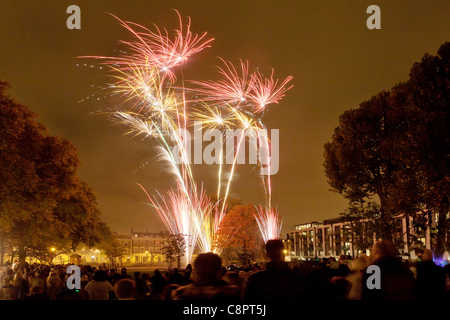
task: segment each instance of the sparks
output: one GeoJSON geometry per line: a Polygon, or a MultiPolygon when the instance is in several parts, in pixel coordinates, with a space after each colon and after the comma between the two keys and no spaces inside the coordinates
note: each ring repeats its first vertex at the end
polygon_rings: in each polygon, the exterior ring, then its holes
{"type": "MultiPolygon", "coordinates": [[[[133,22],[122,20],[114,16],[133,36],[133,40],[120,42],[128,47],[127,52],[121,51],[122,55],[117,57],[97,56],[83,56],[103,60],[103,64],[108,65],[116,82],[109,86],[113,93],[124,99],[123,104],[132,106],[123,111],[112,111],[112,120],[129,128],[125,133],[134,137],[142,135],[158,143],[156,159],[165,165],[165,169],[176,182],[176,187],[163,194],[156,190],[157,196],[148,194],[143,185],[139,184],[170,233],[184,236],[187,244],[186,258],[189,263],[195,250],[199,252],[222,252],[226,243],[221,246],[213,243],[225,214],[226,202],[229,194],[240,147],[246,136],[254,137],[254,143],[264,144],[269,151],[270,144],[265,127],[262,122],[260,113],[270,104],[277,103],[292,86],[286,87],[292,76],[287,77],[280,85],[273,77],[273,69],[270,78],[265,78],[257,71],[249,74],[249,62],[240,61],[240,72],[228,61],[221,59],[225,66],[218,69],[223,79],[218,81],[190,81],[196,88],[187,89],[184,85],[184,74],[182,87],[174,87],[177,78],[176,67],[183,65],[195,54],[210,46],[212,39],[206,39],[206,32],[200,36],[192,33],[190,17],[185,27],[177,10],[179,25],[172,39],[169,35],[169,31],[155,27],[155,32],[133,22]],[[206,128],[225,130],[233,128],[242,129],[233,158],[224,195],[221,190],[223,165],[223,156],[221,148],[218,178],[217,202],[213,202],[204,189],[197,186],[190,164],[186,130],[194,121],[200,121],[206,128]],[[187,97],[189,92],[194,97],[187,97]]],[[[271,200],[272,187],[269,176],[262,177],[266,198],[266,206],[260,206],[255,217],[265,240],[279,237],[282,221],[277,209],[272,208],[271,200]]],[[[260,158],[269,155],[259,155],[259,164],[270,163],[260,158]]]]}

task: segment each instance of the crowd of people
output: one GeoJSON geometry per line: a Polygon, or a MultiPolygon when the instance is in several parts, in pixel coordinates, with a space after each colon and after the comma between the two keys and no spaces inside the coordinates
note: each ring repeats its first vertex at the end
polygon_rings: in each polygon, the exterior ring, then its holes
{"type": "Polygon", "coordinates": [[[199,254],[192,265],[188,265],[184,270],[175,269],[163,273],[156,269],[151,273],[132,272],[132,277],[124,267],[119,270],[105,268],[106,266],[79,266],[81,273],[80,288],[70,289],[67,285],[67,280],[70,274],[66,272],[69,265],[17,264],[6,266],[0,274],[1,285],[0,296],[1,300],[214,300],[237,301],[282,300],[450,300],[450,265],[441,266],[434,263],[432,251],[426,250],[420,255],[420,260],[413,263],[399,258],[393,245],[386,241],[380,241],[374,244],[371,256],[362,255],[358,257],[342,256],[338,259],[332,258],[319,260],[303,261],[293,266],[284,261],[283,244],[280,240],[269,240],[266,245],[266,254],[270,261],[260,266],[256,264],[243,267],[223,267],[221,258],[213,253],[199,254]],[[369,271],[368,266],[377,266],[379,271],[379,279],[373,280],[373,274],[369,271]],[[378,286],[368,285],[373,281],[378,281],[378,286]]]}

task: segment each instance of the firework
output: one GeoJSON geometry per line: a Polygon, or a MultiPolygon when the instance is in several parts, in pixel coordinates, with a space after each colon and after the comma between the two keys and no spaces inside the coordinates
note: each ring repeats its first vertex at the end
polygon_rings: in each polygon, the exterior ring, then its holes
{"type": "Polygon", "coordinates": [[[190,261],[195,249],[197,249],[201,252],[210,252],[214,251],[220,253],[223,248],[214,248],[213,241],[215,235],[223,218],[223,214],[218,211],[216,206],[206,194],[205,190],[202,188],[198,190],[196,184],[188,193],[184,190],[179,183],[176,190],[169,190],[167,193],[168,199],[157,191],[159,197],[153,196],[152,198],[142,186],[141,187],[147,195],[152,205],[156,210],[164,224],[171,234],[178,234],[184,236],[187,244],[186,255],[187,261],[190,261]]]}
{"type": "Polygon", "coordinates": [[[164,79],[168,78],[171,83],[176,82],[176,77],[172,69],[186,62],[193,54],[197,53],[210,46],[209,43],[215,39],[206,39],[207,32],[200,36],[191,32],[191,21],[190,17],[184,30],[183,26],[183,22],[179,12],[175,10],[179,19],[179,29],[175,29],[175,37],[171,40],[166,29],[162,30],[155,25],[156,31],[154,32],[134,22],[126,22],[113,15],[120,23],[126,29],[135,37],[134,41],[119,41],[126,45],[133,54],[125,54],[120,57],[96,56],[83,56],[83,58],[88,58],[103,59],[107,65],[117,65],[120,70],[125,71],[129,69],[130,65],[134,65],[147,64],[157,69],[164,79]]]}
{"type": "Polygon", "coordinates": [[[240,107],[248,107],[252,108],[254,114],[264,111],[267,105],[279,102],[285,95],[286,91],[290,90],[293,86],[287,87],[287,84],[293,79],[292,75],[288,77],[278,86],[278,79],[273,79],[274,73],[273,68],[270,78],[263,77],[259,70],[255,70],[253,73],[249,74],[249,66],[248,61],[245,65],[241,59],[241,76],[231,62],[227,62],[221,59],[227,68],[222,68],[218,67],[220,72],[225,78],[218,81],[190,81],[200,86],[200,88],[195,89],[204,101],[210,101],[215,104],[227,104],[232,105],[237,108],[240,107]]]}
{"type": "Polygon", "coordinates": [[[192,83],[200,86],[200,88],[195,89],[202,97],[203,100],[208,101],[216,101],[216,104],[225,104],[232,105],[236,107],[246,104],[249,92],[253,85],[249,81],[251,78],[248,73],[248,61],[245,65],[241,59],[241,69],[242,75],[239,75],[232,63],[221,59],[226,67],[225,69],[218,67],[219,71],[224,77],[224,79],[217,81],[191,81],[192,83]]]}
{"type": "MultiPolygon", "coordinates": [[[[183,76],[182,86],[178,88],[171,87],[176,82],[175,67],[183,65],[191,56],[210,46],[211,39],[206,39],[206,32],[201,36],[191,33],[191,19],[184,27],[180,14],[175,10],[179,19],[179,27],[171,39],[167,30],[156,27],[152,31],[136,23],[123,21],[114,16],[133,36],[133,41],[120,41],[127,46],[130,52],[118,57],[97,56],[90,58],[102,59],[110,68],[116,81],[111,87],[113,92],[125,99],[124,103],[131,104],[131,109],[113,112],[113,120],[130,128],[125,134],[143,135],[158,142],[157,151],[157,160],[167,165],[168,171],[176,180],[176,188],[170,190],[164,195],[157,191],[157,196],[150,196],[140,184],[159,216],[170,233],[184,236],[187,244],[186,257],[189,262],[195,250],[220,253],[227,241],[220,246],[213,243],[225,213],[225,204],[229,193],[236,164],[238,164],[241,146],[247,137],[252,137],[253,142],[270,150],[270,142],[267,136],[267,131],[261,120],[261,115],[269,104],[277,103],[292,86],[286,87],[292,76],[288,77],[280,84],[273,77],[273,69],[270,78],[263,77],[259,70],[249,74],[249,62],[240,61],[240,72],[228,61],[221,59],[225,66],[218,69],[224,78],[219,81],[189,81],[197,87],[188,90],[201,98],[187,99],[183,76]],[[187,127],[199,120],[206,128],[225,131],[232,128],[240,129],[237,147],[229,152],[226,157],[231,159],[230,173],[223,198],[221,192],[223,161],[223,152],[221,147],[218,176],[217,202],[213,202],[202,187],[198,188],[191,169],[189,157],[187,127]],[[196,104],[197,108],[191,108],[190,103],[196,104]]],[[[271,206],[271,188],[270,175],[262,176],[267,205],[258,207],[256,218],[265,241],[280,237],[281,223],[279,212],[271,206]]],[[[270,168],[268,151],[266,155],[259,153],[259,165],[266,165],[270,168]]],[[[228,242],[234,234],[229,234],[228,242]]]]}
{"type": "Polygon", "coordinates": [[[259,208],[256,207],[258,214],[255,214],[255,218],[257,222],[261,232],[263,239],[265,243],[269,240],[274,239],[279,239],[280,237],[282,224],[282,220],[278,211],[278,210],[273,208],[260,206],[259,208]]]}
{"type": "Polygon", "coordinates": [[[274,70],[272,68],[272,73],[270,78],[263,77],[259,71],[255,71],[252,75],[252,89],[249,95],[255,103],[254,108],[255,114],[264,110],[268,104],[277,103],[284,96],[285,92],[293,87],[293,86],[286,88],[287,83],[294,78],[291,76],[287,77],[277,88],[278,80],[273,79],[274,70]]]}

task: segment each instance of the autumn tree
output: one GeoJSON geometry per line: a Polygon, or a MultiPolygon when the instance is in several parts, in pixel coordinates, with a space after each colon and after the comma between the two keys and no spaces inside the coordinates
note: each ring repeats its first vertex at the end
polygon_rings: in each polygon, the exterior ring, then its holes
{"type": "Polygon", "coordinates": [[[71,141],[50,135],[44,125],[38,121],[38,116],[27,107],[16,102],[4,93],[10,85],[0,81],[0,227],[1,234],[10,240],[19,259],[23,263],[27,254],[41,250],[43,255],[51,246],[69,246],[74,249],[80,241],[90,244],[98,242],[99,211],[93,191],[87,184],[79,179],[76,172],[80,164],[76,148],[71,141]]]}
{"type": "MultiPolygon", "coordinates": [[[[242,199],[232,198],[228,197],[226,200],[225,205],[225,211],[223,212],[227,213],[235,207],[239,205],[243,205],[243,203],[242,199]]],[[[223,204],[223,199],[219,199],[216,197],[218,196],[213,194],[209,196],[211,203],[215,204],[217,207],[221,209],[223,204]]]]}
{"type": "Polygon", "coordinates": [[[235,254],[242,264],[247,265],[250,261],[255,259],[261,240],[261,234],[254,216],[257,212],[255,206],[250,203],[246,205],[237,205],[226,214],[221,223],[218,231],[215,237],[215,245],[221,247],[226,248],[235,254]]]}

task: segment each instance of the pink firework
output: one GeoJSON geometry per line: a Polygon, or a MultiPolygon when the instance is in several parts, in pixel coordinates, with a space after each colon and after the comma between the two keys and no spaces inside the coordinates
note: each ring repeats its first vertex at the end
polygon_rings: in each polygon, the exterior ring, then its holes
{"type": "Polygon", "coordinates": [[[195,84],[201,87],[194,90],[202,95],[204,101],[212,101],[217,104],[231,105],[235,107],[251,107],[254,113],[258,113],[264,111],[267,105],[277,103],[286,94],[284,93],[294,86],[286,87],[288,82],[292,80],[292,76],[288,77],[278,86],[278,79],[274,80],[273,75],[274,73],[273,68],[270,78],[263,77],[258,69],[249,75],[249,65],[241,60],[241,74],[239,74],[231,62],[227,62],[221,59],[225,63],[225,68],[218,67],[220,72],[224,78],[218,81],[190,81],[195,84]]]}
{"type": "Polygon", "coordinates": [[[205,39],[207,32],[200,36],[191,32],[191,22],[190,17],[184,31],[182,18],[176,9],[180,25],[179,30],[175,30],[175,35],[172,41],[166,29],[161,30],[155,25],[156,33],[150,30],[141,25],[131,22],[126,22],[111,14],[113,16],[120,21],[121,25],[133,34],[135,41],[120,41],[124,44],[127,45],[133,54],[126,54],[120,57],[90,56],[89,58],[103,59],[107,60],[105,64],[114,65],[119,65],[121,70],[127,70],[130,65],[148,65],[156,68],[173,83],[177,80],[172,68],[185,63],[192,55],[201,51],[205,48],[210,47],[209,43],[215,39],[205,39]],[[136,31],[133,27],[136,27],[142,31],[136,31]]]}
{"type": "Polygon", "coordinates": [[[224,77],[224,79],[219,81],[205,81],[201,82],[197,81],[190,81],[202,87],[195,90],[203,95],[205,101],[221,101],[218,103],[222,103],[232,105],[236,107],[247,103],[248,95],[252,87],[250,80],[251,78],[248,73],[248,61],[245,65],[241,59],[241,76],[231,62],[227,62],[221,58],[226,68],[222,68],[218,67],[219,71],[224,77]]]}
{"type": "Polygon", "coordinates": [[[257,209],[258,215],[255,214],[255,218],[257,222],[261,232],[264,242],[273,239],[279,239],[281,234],[282,220],[278,209],[259,206],[261,207],[257,209]]]}
{"type": "Polygon", "coordinates": [[[284,96],[285,92],[292,88],[293,86],[286,88],[288,82],[294,78],[289,75],[277,88],[278,80],[273,79],[274,70],[272,68],[272,73],[270,78],[264,78],[259,71],[255,71],[252,75],[252,82],[251,80],[252,89],[249,95],[255,104],[254,107],[254,112],[257,113],[263,111],[268,104],[277,103],[284,96]]]}

